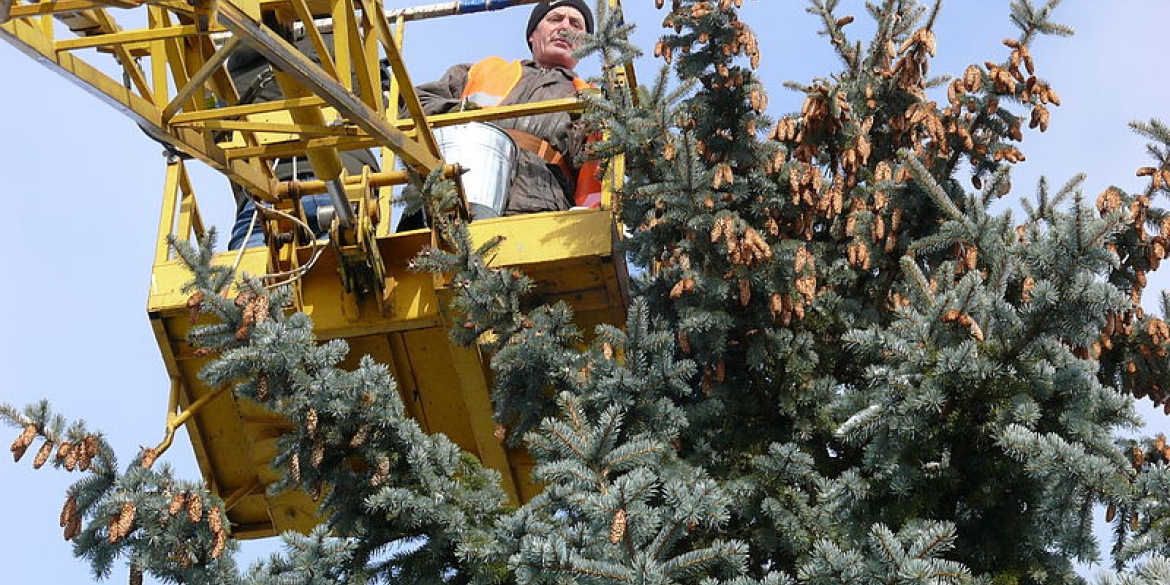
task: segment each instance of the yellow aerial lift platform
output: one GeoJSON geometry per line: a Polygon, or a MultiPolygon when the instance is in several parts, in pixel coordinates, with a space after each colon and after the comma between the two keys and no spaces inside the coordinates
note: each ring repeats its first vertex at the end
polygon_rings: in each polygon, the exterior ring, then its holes
{"type": "MultiPolygon", "coordinates": [[[[220,253],[215,260],[293,287],[296,308],[312,317],[319,339],[347,339],[353,359],[368,354],[391,368],[408,411],[427,432],[441,432],[501,473],[504,490],[518,503],[535,495],[527,453],[506,447],[494,434],[487,356],[449,341],[448,289],[443,278],[408,270],[409,261],[437,240],[430,230],[392,233],[389,189],[408,180],[406,171],[365,170],[348,174],[339,163],[339,152],[380,147],[384,169],[395,168],[394,159],[422,174],[438,169],[458,181],[460,168],[443,160],[430,128],[555,111],[580,111],[583,105],[575,98],[426,117],[423,113],[400,53],[406,21],[529,4],[535,0],[471,0],[387,11],[381,0],[0,0],[0,38],[128,114],[150,135],[181,154],[205,162],[279,214],[265,222],[268,246],[220,253]],[[274,64],[283,100],[244,104],[225,67],[227,58],[245,42],[274,64]],[[299,211],[298,196],[326,192],[339,210],[328,241],[307,237],[292,226],[299,211]],[[294,157],[308,159],[316,180],[283,183],[272,174],[272,160],[294,157]],[[297,29],[311,42],[320,61],[311,60],[262,23],[266,18],[297,29]],[[378,61],[387,62],[392,75],[386,92],[378,61]],[[124,12],[135,27],[123,28],[112,13],[124,12]],[[398,109],[385,106],[402,103],[411,116],[398,120],[398,109]]],[[[205,231],[182,155],[168,158],[148,312],[172,383],[165,447],[178,427],[187,427],[205,481],[226,501],[236,537],[262,537],[290,529],[305,531],[317,523],[314,502],[300,492],[269,496],[266,487],[279,479],[269,465],[279,436],[290,424],[262,407],[201,384],[196,375],[205,362],[187,343],[188,312],[182,286],[191,278],[165,244],[168,234],[190,239],[205,231]]],[[[534,294],[545,300],[565,300],[575,309],[577,325],[589,332],[596,323],[623,323],[628,302],[624,261],[613,249],[621,231],[610,210],[610,195],[623,170],[616,159],[603,180],[602,208],[487,219],[469,225],[475,242],[503,236],[492,265],[522,269],[537,284],[534,294]]]]}

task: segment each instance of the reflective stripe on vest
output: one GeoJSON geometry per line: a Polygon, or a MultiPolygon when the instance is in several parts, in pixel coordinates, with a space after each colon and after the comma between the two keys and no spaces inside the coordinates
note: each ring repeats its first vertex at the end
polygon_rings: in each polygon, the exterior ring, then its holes
{"type": "MultiPolygon", "coordinates": [[[[600,165],[598,159],[588,159],[583,162],[579,170],[574,195],[574,203],[576,207],[599,208],[602,203],[602,196],[603,188],[600,173],[600,165]]],[[[595,86],[576,76],[573,80],[574,88],[579,92],[595,88],[595,86]]],[[[588,136],[587,142],[593,142],[601,139],[601,133],[594,132],[588,136]]]]}
{"type": "MultiPolygon", "coordinates": [[[[460,98],[486,108],[500,105],[516,86],[522,77],[523,69],[520,61],[506,61],[500,57],[492,56],[475,63],[468,71],[466,84],[460,98]]],[[[598,160],[589,160],[584,163],[579,171],[573,197],[575,206],[595,208],[601,205],[601,186],[598,160]]],[[[536,147],[524,140],[517,140],[517,145],[535,153],[547,162],[556,166],[568,177],[568,165],[561,155],[546,142],[528,134],[533,140],[541,143],[536,147]],[[546,156],[545,149],[555,153],[555,157],[546,156]]],[[[593,85],[575,76],[572,80],[573,88],[578,92],[593,88],[593,85]]],[[[597,140],[599,136],[590,136],[590,141],[597,140]]]]}
{"type": "Polygon", "coordinates": [[[461,97],[482,107],[489,107],[498,106],[520,81],[522,74],[522,66],[519,60],[509,62],[499,57],[492,56],[484,59],[473,65],[468,71],[466,84],[461,97]]]}
{"type": "MultiPolygon", "coordinates": [[[[592,158],[584,161],[579,169],[574,196],[574,203],[575,207],[594,208],[600,208],[602,201],[603,187],[599,160],[592,158]]],[[[587,142],[594,142],[601,139],[601,135],[598,131],[588,135],[587,142]]]]}

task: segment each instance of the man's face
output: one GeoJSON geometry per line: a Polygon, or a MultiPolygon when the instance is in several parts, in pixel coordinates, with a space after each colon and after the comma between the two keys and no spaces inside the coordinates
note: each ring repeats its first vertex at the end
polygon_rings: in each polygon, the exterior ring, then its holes
{"type": "Polygon", "coordinates": [[[538,66],[545,67],[561,66],[572,69],[578,61],[573,57],[574,43],[562,35],[562,31],[585,32],[585,19],[578,10],[570,6],[560,6],[548,12],[538,24],[528,39],[531,45],[533,57],[538,66]]]}

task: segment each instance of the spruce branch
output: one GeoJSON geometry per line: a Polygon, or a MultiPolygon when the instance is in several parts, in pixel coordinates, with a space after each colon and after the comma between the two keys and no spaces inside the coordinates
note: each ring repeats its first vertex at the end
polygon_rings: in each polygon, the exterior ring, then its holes
{"type": "Polygon", "coordinates": [[[1075,474],[1084,486],[1112,499],[1128,499],[1131,487],[1124,475],[1118,474],[1113,460],[1086,452],[1083,446],[1068,442],[1055,434],[1035,432],[1013,423],[1004,429],[998,440],[1008,454],[1026,463],[1029,473],[1040,475],[1054,472],[1075,474]]]}
{"type": "Polygon", "coordinates": [[[1096,577],[1094,585],[1153,585],[1170,582],[1170,561],[1163,555],[1159,554],[1152,556],[1132,571],[1116,575],[1103,574],[1096,577]]]}
{"type": "Polygon", "coordinates": [[[917,293],[919,299],[920,299],[932,307],[936,304],[934,288],[927,276],[918,265],[911,256],[903,256],[900,263],[903,272],[910,280],[910,282],[913,286],[913,292],[917,293]]]}
{"type": "Polygon", "coordinates": [[[305,536],[291,531],[281,536],[284,550],[280,553],[275,553],[252,568],[243,585],[265,585],[276,582],[285,585],[310,585],[344,583],[353,582],[343,569],[353,565],[354,548],[352,542],[331,536],[327,527],[319,526],[305,536]]]}
{"type": "Polygon", "coordinates": [[[205,288],[219,295],[230,285],[234,275],[230,267],[213,264],[212,259],[217,234],[215,229],[211,227],[195,245],[181,240],[172,234],[168,234],[167,243],[176,253],[185,266],[190,270],[195,271],[193,280],[182,288],[182,292],[191,292],[196,289],[199,283],[205,288]]]}
{"type": "Polygon", "coordinates": [[[625,22],[620,5],[612,6],[606,2],[596,2],[597,24],[593,35],[585,35],[575,49],[574,55],[580,60],[596,53],[600,53],[603,66],[603,82],[607,94],[616,97],[621,94],[621,102],[628,105],[632,104],[628,88],[618,82],[617,71],[624,69],[642,54],[641,50],[630,42],[629,38],[635,28],[634,24],[625,22]]]}
{"type": "Polygon", "coordinates": [[[977,230],[967,215],[959,208],[951,197],[925,167],[920,159],[909,151],[903,150],[898,153],[899,160],[908,167],[915,180],[944,214],[954,221],[959,222],[970,235],[974,235],[977,230]]]}
{"type": "Polygon", "coordinates": [[[74,542],[74,555],[88,561],[96,577],[108,576],[115,561],[121,558],[131,559],[136,569],[166,580],[193,584],[235,583],[238,578],[230,555],[233,546],[227,541],[226,520],[220,511],[188,520],[166,513],[174,492],[195,495],[218,506],[218,500],[197,485],[177,480],[168,465],[156,470],[142,467],[140,453],[124,471],[120,470],[113,450],[101,433],[89,431],[83,421],[67,422],[63,416],[54,412],[46,400],[19,410],[7,405],[0,406],[0,417],[11,423],[23,423],[44,441],[33,465],[37,467],[49,460],[54,467],[83,474],[66,490],[66,499],[59,520],[65,539],[74,542]],[[57,446],[57,456],[51,459],[52,446],[57,446]],[[183,543],[181,552],[176,552],[175,543],[183,543]]]}
{"type": "Polygon", "coordinates": [[[838,18],[833,12],[836,8],[838,2],[831,0],[827,3],[818,0],[814,0],[806,10],[820,17],[824,28],[817,33],[829,38],[832,46],[848,68],[855,71],[859,68],[860,52],[860,45],[853,45],[845,35],[843,28],[854,21],[854,17],[850,15],[838,18]]]}
{"type": "Polygon", "coordinates": [[[1054,22],[1050,18],[1053,11],[1058,7],[1062,0],[1047,0],[1043,6],[1038,9],[1031,0],[1014,0],[1011,5],[1011,20],[1022,32],[1020,43],[1026,44],[1039,34],[1044,34],[1067,37],[1075,33],[1069,26],[1054,22]]]}
{"type": "MultiPolygon", "coordinates": [[[[199,374],[210,386],[234,385],[237,394],[257,400],[261,381],[269,397],[267,406],[286,419],[299,423],[295,431],[280,438],[274,466],[296,469],[272,489],[302,489],[312,494],[330,485],[320,501],[321,513],[340,535],[361,535],[346,565],[332,569],[348,575],[393,574],[405,563],[434,576],[460,564],[453,552],[465,538],[477,538],[486,518],[498,513],[504,501],[495,472],[489,472],[444,437],[427,435],[409,418],[387,369],[364,357],[353,371],[338,367],[349,349],[340,340],[318,345],[312,333],[312,321],[303,314],[284,315],[284,290],[268,291],[245,279],[239,297],[221,312],[230,319],[229,328],[239,328],[256,299],[274,299],[263,305],[270,311],[260,319],[254,309],[246,336],[216,336],[218,355],[199,374]],[[372,557],[390,543],[427,533],[429,541],[419,549],[371,565],[372,557]],[[367,462],[355,470],[354,461],[367,462]]],[[[202,270],[195,270],[197,288],[206,292],[207,281],[198,281],[202,270]]],[[[309,546],[310,552],[325,550],[309,546]]]]}

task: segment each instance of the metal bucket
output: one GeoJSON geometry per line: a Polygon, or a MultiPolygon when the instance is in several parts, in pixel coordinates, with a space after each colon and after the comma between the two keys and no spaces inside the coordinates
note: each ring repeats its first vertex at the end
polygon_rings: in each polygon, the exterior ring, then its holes
{"type": "Polygon", "coordinates": [[[507,194],[517,155],[517,147],[509,135],[494,125],[480,122],[472,122],[467,124],[432,129],[438,146],[446,163],[459,163],[466,171],[462,176],[463,187],[474,218],[479,219],[502,216],[506,207],[507,194]]]}

